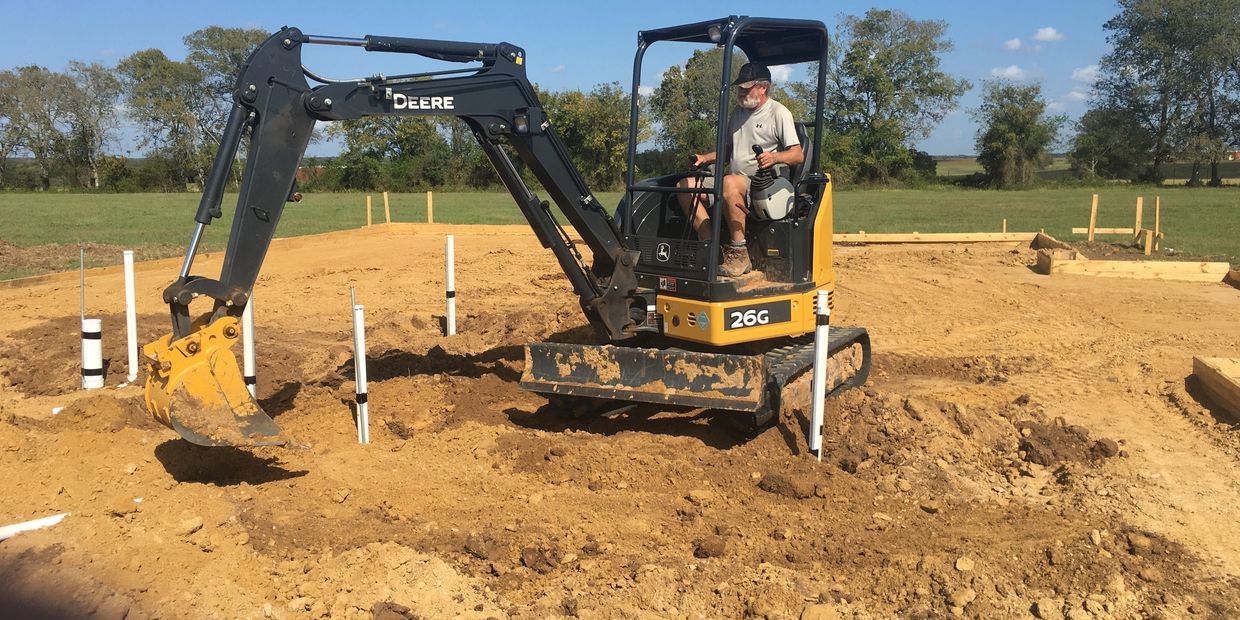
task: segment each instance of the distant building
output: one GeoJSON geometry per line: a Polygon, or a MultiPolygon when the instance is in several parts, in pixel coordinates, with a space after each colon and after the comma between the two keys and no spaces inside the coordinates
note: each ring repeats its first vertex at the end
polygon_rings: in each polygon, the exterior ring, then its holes
{"type": "Polygon", "coordinates": [[[326,170],[326,166],[316,165],[314,166],[299,166],[296,172],[296,180],[299,184],[303,184],[309,181],[316,180],[322,177],[326,170]]]}

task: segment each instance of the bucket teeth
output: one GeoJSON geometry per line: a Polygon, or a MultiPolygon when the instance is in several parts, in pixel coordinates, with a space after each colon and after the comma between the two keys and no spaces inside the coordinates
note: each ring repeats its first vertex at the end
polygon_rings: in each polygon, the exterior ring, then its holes
{"type": "Polygon", "coordinates": [[[261,408],[248,391],[231,347],[240,333],[236,317],[226,316],[204,326],[196,322],[192,334],[177,340],[168,335],[144,347],[148,369],[145,395],[148,409],[156,419],[193,443],[206,446],[276,446],[291,443],[279,427],[261,408]]]}

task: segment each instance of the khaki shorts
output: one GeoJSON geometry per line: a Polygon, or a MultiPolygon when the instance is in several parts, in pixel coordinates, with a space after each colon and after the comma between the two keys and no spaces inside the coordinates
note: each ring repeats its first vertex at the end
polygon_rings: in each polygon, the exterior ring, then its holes
{"type": "MultiPolygon", "coordinates": [[[[750,212],[749,205],[749,192],[751,185],[752,178],[746,175],[734,174],[729,174],[725,176],[736,176],[744,179],[745,183],[745,187],[743,193],[745,197],[745,205],[743,209],[747,215],[750,212]]],[[[703,187],[713,189],[715,184],[715,176],[700,177],[701,185],[696,185],[696,187],[703,187]]]]}
{"type": "MultiPolygon", "coordinates": [[[[713,190],[715,178],[712,174],[712,176],[701,177],[702,184],[701,187],[712,188],[713,190]]],[[[745,193],[747,196],[751,184],[752,178],[746,175],[734,174],[729,174],[725,176],[736,176],[745,179],[745,193]]]]}

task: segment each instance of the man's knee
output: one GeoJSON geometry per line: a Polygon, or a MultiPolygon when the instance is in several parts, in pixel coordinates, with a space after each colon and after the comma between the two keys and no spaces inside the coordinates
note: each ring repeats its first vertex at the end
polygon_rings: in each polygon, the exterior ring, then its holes
{"type": "Polygon", "coordinates": [[[724,193],[735,196],[742,196],[748,191],[748,180],[744,175],[730,174],[724,177],[724,193]]]}
{"type": "MultiPolygon", "coordinates": [[[[687,193],[680,193],[675,196],[682,209],[688,210],[690,208],[692,201],[692,195],[687,193]]],[[[691,187],[691,179],[687,178],[683,178],[677,182],[676,186],[679,188],[687,188],[691,187]]]]}

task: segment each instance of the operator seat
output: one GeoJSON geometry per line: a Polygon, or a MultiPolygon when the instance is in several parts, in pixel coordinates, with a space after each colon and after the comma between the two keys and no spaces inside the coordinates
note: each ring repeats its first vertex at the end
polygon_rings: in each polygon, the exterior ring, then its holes
{"type": "Polygon", "coordinates": [[[789,179],[795,187],[803,178],[807,171],[807,166],[812,157],[813,144],[809,139],[807,127],[808,123],[804,121],[796,121],[794,124],[799,141],[803,152],[804,158],[802,163],[792,167],[789,171],[789,179]]]}

